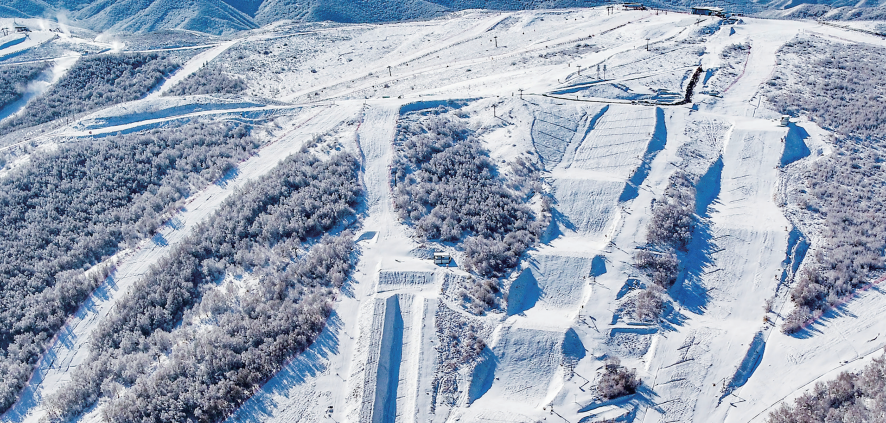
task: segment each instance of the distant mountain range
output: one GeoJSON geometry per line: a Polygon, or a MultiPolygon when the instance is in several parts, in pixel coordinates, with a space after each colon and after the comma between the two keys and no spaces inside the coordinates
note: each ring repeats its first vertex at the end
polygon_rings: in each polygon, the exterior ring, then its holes
{"type": "MultiPolygon", "coordinates": [[[[215,34],[222,34],[253,28],[283,19],[304,22],[330,21],[348,23],[368,23],[431,18],[455,11],[469,9],[514,10],[596,6],[618,2],[603,0],[4,0],[0,7],[0,18],[30,18],[65,19],[79,26],[98,31],[123,32],[149,32],[158,30],[179,29],[215,34]]],[[[683,9],[697,5],[723,6],[732,11],[747,13],[780,10],[802,6],[800,17],[828,16],[869,19],[886,17],[886,0],[713,0],[709,1],[687,0],[652,0],[644,2],[650,5],[683,9]],[[870,11],[855,12],[858,7],[874,9],[870,11]]]]}

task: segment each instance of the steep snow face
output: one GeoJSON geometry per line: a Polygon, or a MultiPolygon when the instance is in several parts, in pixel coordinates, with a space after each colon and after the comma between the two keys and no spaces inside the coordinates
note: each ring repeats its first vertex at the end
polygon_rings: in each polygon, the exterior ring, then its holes
{"type": "MultiPolygon", "coordinates": [[[[736,26],[674,12],[599,9],[461,13],[432,20],[378,25],[302,25],[279,23],[216,40],[170,47],[168,33],[156,45],[187,58],[185,66],[145,98],[17,132],[1,139],[0,150],[12,162],[67,140],[159,127],[175,121],[230,120],[248,123],[267,145],[224,180],[192,195],[182,211],[151,240],[116,255],[117,271],[70,320],[41,360],[21,400],[1,421],[36,422],[47,413],[42,399],[71,385],[72,370],[85,361],[90,334],[150,266],[168,254],[238,186],[267,172],[274,164],[326,133],[335,140],[320,145],[327,154],[344,148],[359,158],[365,198],[357,210],[355,272],[336,297],[324,332],[305,352],[298,354],[228,419],[232,422],[348,421],[421,422],[470,421],[532,422],[560,417],[568,421],[764,421],[767,411],[842,369],[854,369],[886,344],[876,323],[886,299],[879,289],[863,291],[803,338],[784,335],[776,327],[789,308],[786,288],[801,265],[806,241],[822,249],[813,233],[802,238],[785,217],[780,201],[786,167],[803,165],[831,153],[827,132],[804,119],[781,127],[759,92],[774,72],[779,47],[795,37],[817,36],[886,46],[882,39],[860,32],[808,22],[744,19],[736,26]],[[391,174],[395,138],[402,115],[452,105],[485,150],[509,190],[534,193],[525,199],[539,216],[549,212],[551,222],[540,242],[521,257],[517,267],[493,282],[502,289],[486,309],[471,309],[464,291],[483,280],[460,269],[463,251],[451,243],[420,241],[393,209],[391,174]],[[646,247],[652,212],[678,169],[690,175],[696,190],[696,233],[684,252],[678,282],[668,292],[662,321],[635,320],[638,293],[652,283],[633,263],[636,249],[646,247]],[[243,95],[160,96],[207,62],[248,83],[243,95]],[[643,382],[634,395],[605,401],[595,389],[607,358],[636,371],[643,382]],[[703,69],[689,104],[677,105],[699,63],[703,69]],[[446,251],[455,260],[450,266],[438,266],[428,259],[434,251],[446,251]],[[511,165],[520,162],[538,169],[539,177],[521,177],[511,165]],[[763,311],[768,301],[778,314],[763,311]]],[[[57,46],[84,52],[134,48],[88,37],[76,30],[3,60],[49,54],[55,65],[32,86],[47,83],[75,59],[57,46]]],[[[211,6],[221,16],[273,19],[275,4],[302,19],[341,12],[341,4],[229,2],[211,6]]],[[[148,6],[148,15],[125,24],[189,27],[189,8],[161,18],[148,6]]],[[[454,3],[406,2],[389,16],[415,16],[461,6],[454,3]]],[[[76,14],[94,6],[110,21],[132,4],[96,6],[83,3],[76,14]]],[[[100,422],[104,401],[78,420],[100,422]]],[[[138,39],[139,50],[154,50],[147,35],[138,39]]]]}

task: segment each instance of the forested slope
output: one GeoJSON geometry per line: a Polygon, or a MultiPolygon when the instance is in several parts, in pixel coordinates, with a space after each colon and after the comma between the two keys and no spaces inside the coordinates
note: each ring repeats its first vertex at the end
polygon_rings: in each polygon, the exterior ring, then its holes
{"type": "Polygon", "coordinates": [[[791,298],[796,305],[785,323],[784,330],[790,333],[796,332],[837,304],[859,287],[867,283],[886,266],[883,256],[886,249],[885,214],[886,174],[882,165],[884,158],[881,152],[886,145],[886,117],[883,113],[882,100],[886,94],[882,81],[886,76],[886,49],[863,45],[845,45],[814,38],[794,41],[785,45],[780,52],[778,71],[769,83],[769,98],[777,109],[790,115],[807,114],[821,126],[835,132],[835,153],[801,170],[800,181],[788,195],[801,209],[799,226],[804,228],[804,221],[821,222],[825,229],[822,234],[827,252],[819,250],[791,293],[791,298]]]}
{"type": "Polygon", "coordinates": [[[0,133],[6,133],[18,128],[35,125],[93,110],[106,106],[141,98],[178,68],[178,64],[170,58],[153,54],[124,54],[89,56],[81,59],[47,92],[29,105],[28,112],[12,118],[0,125],[0,133]]]}
{"type": "Polygon", "coordinates": [[[361,191],[357,179],[358,163],[346,152],[324,161],[307,152],[288,157],[265,177],[248,184],[196,229],[195,233],[136,284],[113,314],[103,321],[92,339],[89,363],[76,369],[74,381],[49,400],[53,415],[60,417],[75,416],[104,396],[112,401],[105,410],[106,419],[117,422],[145,422],[220,421],[250,396],[291,357],[307,348],[325,326],[332,300],[352,269],[352,233],[347,231],[332,235],[327,232],[352,222],[361,191]],[[154,357],[164,357],[162,366],[154,366],[154,357]],[[130,388],[122,395],[115,394],[123,388],[130,388]]]}
{"type": "Polygon", "coordinates": [[[245,126],[227,123],[209,124],[194,123],[170,129],[115,136],[63,145],[53,152],[33,154],[28,163],[0,180],[0,252],[0,277],[4,281],[0,288],[0,359],[0,409],[8,409],[29,377],[32,367],[52,337],[68,317],[104,278],[100,276],[86,279],[78,274],[150,234],[177,208],[177,203],[195,190],[218,178],[258,147],[245,126]]]}
{"type": "Polygon", "coordinates": [[[47,66],[44,62],[36,64],[24,64],[11,67],[0,68],[0,111],[6,106],[20,99],[26,90],[27,84],[39,75],[47,66]]]}
{"type": "MultiPolygon", "coordinates": [[[[395,188],[395,203],[400,217],[414,225],[417,234],[424,239],[457,242],[464,245],[466,257],[466,267],[485,277],[500,276],[515,266],[525,250],[536,242],[546,224],[523,203],[535,193],[531,184],[524,187],[526,191],[521,193],[509,190],[479,141],[467,127],[465,121],[455,113],[444,113],[442,109],[423,114],[416,113],[402,122],[398,134],[398,157],[392,169],[395,188]]],[[[523,177],[538,171],[525,163],[517,168],[523,177]]]]}

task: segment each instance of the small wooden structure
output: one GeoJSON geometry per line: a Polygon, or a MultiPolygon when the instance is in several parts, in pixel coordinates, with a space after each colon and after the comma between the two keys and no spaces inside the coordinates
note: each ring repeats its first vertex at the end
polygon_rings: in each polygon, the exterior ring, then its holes
{"type": "Polygon", "coordinates": [[[646,8],[642,3],[630,2],[624,2],[623,5],[624,10],[646,10],[646,8]]]}
{"type": "Polygon", "coordinates": [[[708,7],[701,6],[697,7],[691,7],[691,13],[695,15],[712,16],[717,16],[721,17],[725,16],[725,12],[723,8],[715,7],[708,7]]]}
{"type": "Polygon", "coordinates": [[[439,252],[435,252],[433,255],[434,264],[439,265],[444,265],[448,266],[452,261],[451,256],[447,253],[439,252]]]}

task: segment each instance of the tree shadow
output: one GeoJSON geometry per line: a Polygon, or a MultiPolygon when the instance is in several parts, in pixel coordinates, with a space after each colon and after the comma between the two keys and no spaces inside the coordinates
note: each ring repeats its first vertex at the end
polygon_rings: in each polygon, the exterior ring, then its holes
{"type": "Polygon", "coordinates": [[[530,268],[525,268],[511,285],[508,291],[507,312],[508,316],[522,313],[534,307],[541,295],[541,292],[536,277],[530,268]]]}
{"type": "MultiPolygon", "coordinates": [[[[808,339],[818,334],[823,334],[822,329],[830,325],[838,318],[855,318],[859,317],[848,309],[849,304],[857,297],[857,293],[850,294],[850,298],[839,304],[824,311],[820,317],[812,319],[799,330],[789,335],[798,339],[808,339]]],[[[877,292],[883,293],[878,288],[877,292]]]]}
{"type": "Polygon", "coordinates": [[[677,327],[680,327],[684,325],[689,318],[679,310],[674,307],[672,303],[667,303],[659,321],[659,325],[662,331],[671,332],[677,331],[677,327]]]}
{"type": "Polygon", "coordinates": [[[158,233],[153,236],[151,240],[155,245],[160,247],[164,247],[168,246],[168,242],[166,238],[160,233],[158,233]]]}
{"type": "Polygon", "coordinates": [[[167,226],[174,230],[178,230],[183,228],[184,224],[180,217],[181,216],[175,215],[165,222],[165,226],[167,226]]]}
{"type": "MultiPolygon", "coordinates": [[[[709,219],[711,206],[715,203],[720,194],[723,165],[722,156],[716,160],[700,178],[696,184],[696,199],[695,210],[697,218],[692,240],[685,254],[682,277],[676,285],[670,289],[671,295],[678,304],[690,312],[700,315],[704,313],[710,298],[709,292],[703,283],[703,277],[713,264],[711,256],[716,250],[711,231],[711,223],[709,219]]],[[[681,313],[676,313],[672,325],[683,321],[681,313]]]]}
{"type": "Polygon", "coordinates": [[[576,227],[567,216],[555,208],[551,208],[551,222],[541,238],[541,243],[547,243],[559,237],[564,234],[563,229],[571,231],[576,231],[576,227]]]}
{"type": "Polygon", "coordinates": [[[227,171],[222,177],[215,181],[215,184],[223,188],[227,187],[230,183],[232,181],[237,178],[240,174],[239,167],[234,167],[227,171]]]}
{"type": "Polygon", "coordinates": [[[710,269],[713,264],[711,256],[716,249],[710,230],[709,221],[704,220],[697,223],[692,241],[685,255],[682,276],[678,283],[670,289],[671,295],[678,304],[688,311],[699,315],[704,313],[710,298],[708,290],[703,283],[703,277],[706,273],[706,269],[710,269]]]}
{"type": "MultiPolygon", "coordinates": [[[[631,410],[627,413],[632,416],[641,407],[655,410],[663,414],[664,411],[657,402],[659,395],[643,383],[636,389],[635,393],[617,398],[607,400],[597,399],[581,407],[577,413],[593,413],[593,411],[603,407],[614,406],[631,410]]],[[[632,421],[632,419],[620,420],[617,421],[632,421]]]]}
{"type": "MultiPolygon", "coordinates": [[[[343,296],[350,298],[355,298],[355,292],[354,287],[357,282],[354,278],[354,274],[353,274],[356,269],[352,269],[349,275],[342,284],[339,290],[343,296]]],[[[359,248],[353,248],[350,259],[352,263],[359,263],[363,251],[359,248]]]]}
{"type": "Polygon", "coordinates": [[[819,328],[815,327],[814,322],[803,327],[797,331],[788,335],[796,339],[809,339],[817,334],[821,334],[823,333],[819,328]]]}
{"type": "MultiPolygon", "coordinates": [[[[111,297],[111,292],[116,291],[118,287],[116,283],[115,276],[117,276],[113,273],[107,277],[103,283],[99,284],[100,285],[93,290],[92,296],[99,299],[103,301],[108,301],[111,297]]],[[[82,316],[77,316],[82,318],[86,315],[82,316]]]]}

